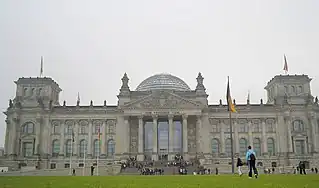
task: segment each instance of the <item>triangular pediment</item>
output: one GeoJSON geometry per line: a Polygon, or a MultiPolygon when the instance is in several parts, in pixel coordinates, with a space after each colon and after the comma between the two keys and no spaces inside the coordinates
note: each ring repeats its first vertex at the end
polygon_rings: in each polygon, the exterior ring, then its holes
{"type": "Polygon", "coordinates": [[[202,104],[199,103],[182,97],[173,93],[172,93],[165,91],[161,91],[159,92],[155,92],[149,95],[144,97],[128,103],[123,106],[122,108],[131,109],[195,109],[202,108],[202,104]]]}

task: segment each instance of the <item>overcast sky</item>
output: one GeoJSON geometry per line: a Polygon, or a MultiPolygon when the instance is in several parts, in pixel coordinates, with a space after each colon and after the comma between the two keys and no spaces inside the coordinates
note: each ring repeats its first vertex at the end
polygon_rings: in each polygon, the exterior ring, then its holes
{"type": "MultiPolygon", "coordinates": [[[[245,103],[248,90],[251,90],[251,101],[258,104],[261,97],[266,101],[265,85],[274,75],[283,74],[283,53],[287,55],[289,74],[308,74],[312,79],[312,92],[314,96],[319,95],[318,51],[319,47],[319,0],[314,0],[165,0],[0,0],[0,76],[1,80],[0,109],[5,112],[9,99],[14,99],[16,86],[13,82],[20,77],[40,76],[40,56],[44,56],[44,75],[53,78],[63,90],[60,97],[61,101],[66,100],[69,105],[76,103],[77,93],[80,92],[81,104],[89,104],[91,99],[96,104],[103,104],[104,99],[110,104],[116,104],[122,76],[127,72],[131,89],[135,89],[138,84],[146,78],[154,74],[163,72],[170,73],[182,79],[194,90],[198,72],[202,72],[210,103],[217,104],[220,98],[225,102],[226,81],[228,74],[231,79],[231,93],[238,103],[245,103]]],[[[0,115],[0,146],[4,146],[5,116],[0,115]]]]}

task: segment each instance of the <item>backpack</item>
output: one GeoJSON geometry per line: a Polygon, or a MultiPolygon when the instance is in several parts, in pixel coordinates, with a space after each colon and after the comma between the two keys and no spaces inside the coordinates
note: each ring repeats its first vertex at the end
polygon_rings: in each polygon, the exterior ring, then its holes
{"type": "Polygon", "coordinates": [[[250,160],[253,160],[251,161],[256,160],[256,158],[254,154],[252,152],[250,155],[250,160]]]}

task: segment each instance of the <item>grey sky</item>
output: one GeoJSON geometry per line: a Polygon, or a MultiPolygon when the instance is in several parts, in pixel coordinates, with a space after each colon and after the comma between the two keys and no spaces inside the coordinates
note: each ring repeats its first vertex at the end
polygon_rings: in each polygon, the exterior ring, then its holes
{"type": "MultiPolygon", "coordinates": [[[[312,92],[314,96],[319,95],[318,51],[319,47],[319,0],[313,0],[205,0],[61,0],[0,0],[0,74],[2,90],[0,94],[0,109],[5,112],[10,98],[14,98],[15,88],[13,81],[20,77],[39,76],[40,64],[40,56],[44,55],[44,74],[56,80],[62,89],[61,100],[66,100],[69,105],[76,103],[77,93],[80,92],[82,104],[89,104],[91,99],[96,104],[103,104],[103,100],[107,100],[109,104],[116,104],[122,76],[126,71],[130,79],[130,86],[133,90],[144,79],[156,73],[167,72],[181,78],[194,89],[198,72],[202,72],[210,103],[218,103],[219,98],[225,100],[225,94],[227,74],[231,79],[231,91],[238,104],[246,102],[247,90],[251,90],[251,102],[259,103],[260,98],[266,99],[266,94],[263,88],[272,77],[283,72],[283,54],[286,52],[290,74],[308,74],[312,79],[312,92]]],[[[4,145],[5,115],[0,115],[0,146],[4,145]]]]}

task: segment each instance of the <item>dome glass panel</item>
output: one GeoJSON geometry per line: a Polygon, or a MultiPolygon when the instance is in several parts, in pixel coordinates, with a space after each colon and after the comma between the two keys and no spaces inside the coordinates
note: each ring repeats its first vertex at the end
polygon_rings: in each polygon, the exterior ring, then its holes
{"type": "Polygon", "coordinates": [[[157,74],[148,78],[143,81],[137,86],[136,91],[142,91],[161,90],[168,90],[185,91],[189,91],[190,89],[190,87],[181,79],[175,76],[168,74],[157,74]]]}

